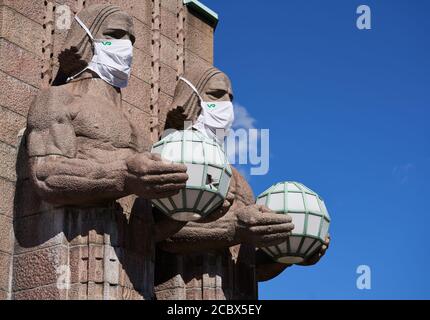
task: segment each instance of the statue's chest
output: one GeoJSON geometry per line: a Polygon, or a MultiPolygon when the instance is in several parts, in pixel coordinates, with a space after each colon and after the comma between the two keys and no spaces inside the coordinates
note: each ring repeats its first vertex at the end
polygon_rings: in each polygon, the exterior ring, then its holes
{"type": "Polygon", "coordinates": [[[80,109],[73,121],[73,125],[77,136],[85,137],[91,139],[98,140],[104,143],[110,143],[116,147],[129,147],[132,143],[133,133],[131,125],[119,106],[115,106],[112,102],[101,101],[99,102],[88,103],[80,106],[80,109]]]}

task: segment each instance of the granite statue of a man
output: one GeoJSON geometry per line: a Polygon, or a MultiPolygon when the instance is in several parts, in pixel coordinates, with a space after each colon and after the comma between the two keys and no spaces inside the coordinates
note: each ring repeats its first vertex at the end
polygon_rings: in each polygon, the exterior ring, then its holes
{"type": "MultiPolygon", "coordinates": [[[[69,283],[63,286],[49,283],[53,290],[46,294],[47,283],[38,283],[31,286],[32,298],[85,299],[151,299],[153,292],[153,268],[154,247],[152,218],[150,205],[144,199],[161,198],[174,195],[184,186],[188,178],[185,165],[165,162],[158,156],[149,153],[151,142],[139,133],[122,106],[121,89],[127,82],[127,65],[135,38],[132,18],[118,7],[109,5],[95,5],[82,10],[72,25],[59,58],[60,69],[52,86],[40,92],[30,108],[26,132],[24,139],[30,188],[45,205],[33,210],[39,214],[29,219],[19,219],[15,226],[18,248],[24,252],[41,248],[58,238],[58,252],[51,254],[53,268],[45,266],[43,278],[58,279],[58,270],[68,270],[70,276],[69,283]],[[131,214],[126,214],[116,200],[131,195],[138,196],[131,214]]],[[[16,265],[15,276],[19,285],[20,275],[26,276],[32,267],[24,263],[16,265]]],[[[22,203],[29,192],[21,188],[22,203]]]]}
{"type": "MultiPolygon", "coordinates": [[[[258,248],[278,244],[285,241],[294,227],[290,216],[276,214],[264,206],[256,205],[251,187],[239,172],[233,168],[233,177],[228,196],[222,207],[206,219],[195,222],[173,224],[155,211],[155,219],[159,221],[156,234],[163,240],[157,246],[155,277],[156,285],[156,295],[158,299],[257,299],[257,282],[272,279],[289,266],[275,262],[258,248]],[[162,228],[164,220],[168,227],[162,228]],[[174,233],[173,237],[166,234],[174,233]]],[[[201,99],[208,102],[217,101],[233,101],[233,95],[231,83],[227,75],[213,67],[197,66],[188,69],[184,77],[187,81],[180,81],[176,88],[175,97],[166,120],[166,129],[182,129],[186,123],[195,123],[201,112],[201,99]]],[[[313,265],[324,255],[329,242],[324,247],[302,265],[313,265]]]]}
{"type": "MultiPolygon", "coordinates": [[[[145,144],[142,137],[137,136],[132,125],[123,112],[121,105],[121,90],[100,78],[99,74],[89,69],[79,74],[92,53],[91,39],[81,26],[76,27],[71,32],[67,46],[70,47],[69,60],[62,62],[62,77],[75,76],[75,78],[62,85],[54,86],[41,92],[30,110],[28,118],[28,150],[32,180],[40,195],[48,202],[71,205],[88,205],[108,202],[132,194],[148,199],[164,197],[177,193],[187,180],[186,169],[183,165],[163,162],[160,158],[145,151],[145,144]],[[68,44],[73,41],[77,41],[77,45],[68,44]],[[71,57],[73,50],[77,50],[71,57]]],[[[88,18],[96,8],[92,7],[80,13],[81,20],[91,29],[95,39],[127,39],[134,43],[133,25],[131,18],[125,13],[113,7],[106,7],[100,11],[92,24],[88,18]]]]}

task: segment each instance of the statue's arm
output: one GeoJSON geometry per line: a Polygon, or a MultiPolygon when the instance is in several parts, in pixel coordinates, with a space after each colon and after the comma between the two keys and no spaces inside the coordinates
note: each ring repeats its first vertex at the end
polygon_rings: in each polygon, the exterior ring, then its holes
{"type": "Polygon", "coordinates": [[[292,265],[278,263],[268,256],[265,252],[260,249],[256,250],[256,276],[258,282],[262,282],[270,280],[276,277],[280,274],[287,268],[292,265]]]}
{"type": "Polygon", "coordinates": [[[40,157],[32,157],[30,160],[30,168],[31,178],[38,193],[42,199],[52,203],[64,205],[94,203],[121,198],[129,193],[126,189],[124,178],[126,171],[126,166],[124,161],[116,161],[108,164],[98,165],[87,160],[75,159],[70,159],[63,156],[56,156],[49,155],[40,157]]]}
{"type": "Polygon", "coordinates": [[[27,127],[27,149],[29,158],[30,176],[32,182],[41,198],[49,202],[62,205],[97,203],[109,200],[114,200],[133,193],[148,198],[154,198],[175,195],[187,180],[186,169],[172,164],[164,164],[155,156],[146,153],[140,154],[132,154],[126,159],[115,159],[109,162],[105,161],[100,163],[92,159],[82,159],[77,156],[78,143],[72,122],[72,114],[60,103],[53,105],[57,101],[50,90],[41,92],[33,104],[29,112],[27,127]]]}
{"type": "Polygon", "coordinates": [[[183,254],[199,252],[210,250],[214,250],[229,247],[239,243],[236,234],[234,216],[232,211],[227,212],[223,217],[213,222],[204,223],[192,222],[185,222],[173,221],[172,219],[165,217],[162,213],[155,210],[156,220],[156,239],[159,244],[160,248],[166,251],[174,253],[183,254]]]}
{"type": "MultiPolygon", "coordinates": [[[[256,274],[258,282],[262,282],[270,280],[274,278],[284,271],[284,270],[293,265],[287,264],[282,264],[277,262],[272,259],[263,251],[260,249],[256,251],[256,274]]],[[[325,254],[328,249],[330,242],[330,236],[327,236],[325,243],[321,247],[316,253],[309,257],[303,262],[298,265],[302,266],[311,266],[316,264],[325,254]]]]}
{"type": "Polygon", "coordinates": [[[285,239],[293,228],[290,217],[276,214],[267,209],[262,206],[254,205],[254,197],[251,188],[237,170],[234,169],[232,184],[229,191],[233,195],[228,202],[233,201],[232,205],[226,206],[226,202],[223,215],[215,214],[218,219],[210,218],[211,220],[195,222],[189,222],[185,224],[167,220],[158,214],[160,222],[164,224],[165,228],[160,228],[161,224],[157,223],[156,228],[157,240],[161,241],[159,245],[162,250],[181,254],[226,248],[240,244],[247,244],[257,246],[277,244],[285,239]],[[166,231],[168,226],[170,226],[170,234],[166,231]],[[162,241],[164,236],[168,236],[167,240],[162,241]]]}
{"type": "Polygon", "coordinates": [[[72,122],[72,116],[56,96],[52,89],[42,91],[34,102],[29,111],[27,127],[27,148],[29,159],[30,177],[39,195],[46,201],[58,204],[78,204],[109,199],[115,199],[126,195],[124,179],[128,170],[124,159],[105,164],[99,164],[91,160],[77,158],[77,139],[72,122]]]}

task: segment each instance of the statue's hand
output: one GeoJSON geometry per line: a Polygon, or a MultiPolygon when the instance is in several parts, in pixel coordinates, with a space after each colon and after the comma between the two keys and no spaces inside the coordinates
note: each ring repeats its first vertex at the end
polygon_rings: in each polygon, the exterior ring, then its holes
{"type": "Polygon", "coordinates": [[[126,188],[132,193],[146,199],[158,199],[173,196],[186,186],[186,181],[188,180],[187,169],[185,165],[162,160],[160,155],[144,152],[133,156],[127,159],[126,162],[128,174],[126,181],[126,188]]]}
{"type": "Polygon", "coordinates": [[[287,215],[276,214],[265,206],[257,205],[250,205],[236,210],[236,235],[238,242],[243,243],[251,244],[257,247],[264,247],[276,245],[281,243],[287,239],[294,227],[291,217],[287,215]]]}
{"type": "Polygon", "coordinates": [[[314,265],[319,262],[319,261],[325,254],[328,249],[330,242],[330,235],[327,235],[327,236],[324,243],[319,250],[310,257],[303,262],[298,265],[305,266],[310,266],[314,265]]]}

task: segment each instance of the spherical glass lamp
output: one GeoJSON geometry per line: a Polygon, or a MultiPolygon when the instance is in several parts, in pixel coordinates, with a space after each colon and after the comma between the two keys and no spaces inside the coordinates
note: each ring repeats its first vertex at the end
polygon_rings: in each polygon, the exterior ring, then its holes
{"type": "Polygon", "coordinates": [[[261,248],[271,257],[278,262],[288,264],[294,264],[302,262],[316,252],[324,242],[328,232],[330,222],[330,218],[324,202],[320,196],[310,189],[300,183],[294,182],[282,182],[274,185],[257,197],[257,204],[266,205],[270,209],[281,214],[289,214],[292,218],[292,222],[295,226],[291,235],[286,242],[271,247],[261,248]]]}
{"type": "Polygon", "coordinates": [[[172,218],[179,221],[196,221],[208,216],[223,203],[227,195],[232,175],[232,170],[230,166],[226,155],[222,147],[215,141],[198,131],[191,129],[173,132],[153,145],[152,152],[160,154],[163,159],[187,165],[187,173],[189,177],[185,188],[180,191],[177,195],[168,198],[152,200],[152,203],[162,212],[172,218]]]}

